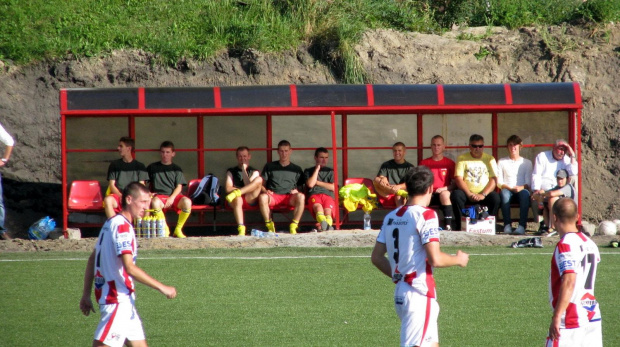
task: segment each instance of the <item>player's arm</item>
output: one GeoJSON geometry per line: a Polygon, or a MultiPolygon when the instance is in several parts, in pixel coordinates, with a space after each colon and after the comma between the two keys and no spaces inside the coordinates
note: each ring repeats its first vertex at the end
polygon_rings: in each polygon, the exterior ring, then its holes
{"type": "Polygon", "coordinates": [[[472,193],[469,190],[462,176],[455,176],[454,179],[455,184],[457,188],[461,190],[465,193],[467,197],[471,197],[472,193]]]}
{"type": "Polygon", "coordinates": [[[551,322],[549,329],[549,337],[553,340],[557,340],[560,336],[560,326],[562,314],[565,312],[568,306],[575,287],[576,279],[576,273],[564,273],[562,276],[558,299],[554,310],[551,322]]]}
{"type": "Polygon", "coordinates": [[[248,171],[248,166],[245,164],[243,164],[242,172],[243,182],[244,180],[244,185],[248,185],[251,184],[254,179],[259,176],[259,175],[258,171],[255,170],[250,177],[249,175],[248,177],[247,169],[248,171]]]}
{"type": "Polygon", "coordinates": [[[456,255],[452,255],[444,253],[440,249],[439,243],[433,241],[425,244],[424,247],[427,253],[428,261],[431,266],[439,268],[455,266],[466,267],[468,263],[469,259],[469,255],[461,250],[458,250],[456,255]]]}
{"type": "Polygon", "coordinates": [[[385,244],[380,242],[376,242],[371,255],[371,260],[372,264],[388,277],[392,278],[392,272],[390,264],[387,258],[386,259],[387,248],[385,244]]]}
{"type": "Polygon", "coordinates": [[[88,316],[91,312],[95,312],[91,298],[92,288],[93,283],[94,279],[94,271],[95,253],[94,249],[93,251],[88,259],[87,264],[85,271],[83,287],[83,292],[82,297],[80,301],[80,309],[84,315],[88,316]]]}
{"type": "Polygon", "coordinates": [[[119,191],[115,184],[116,180],[112,179],[108,181],[109,183],[110,193],[118,196],[122,196],[122,192],[119,191]]]}
{"type": "Polygon", "coordinates": [[[164,208],[169,208],[173,203],[177,195],[178,195],[182,192],[183,186],[182,184],[178,184],[169,197],[166,201],[164,208]]]}
{"type": "Polygon", "coordinates": [[[484,194],[485,196],[489,194],[494,191],[497,185],[496,182],[496,177],[489,177],[489,180],[487,184],[480,194],[484,194]]]}
{"type": "Polygon", "coordinates": [[[318,174],[320,170],[320,165],[316,165],[314,170],[311,176],[310,175],[306,181],[306,186],[311,189],[312,188],[318,183],[318,174]]]}
{"type": "Polygon", "coordinates": [[[230,171],[227,171],[226,175],[225,190],[227,194],[231,192],[237,188],[234,187],[232,175],[230,171]]]}
{"type": "Polygon", "coordinates": [[[332,183],[328,183],[320,181],[317,181],[316,184],[318,186],[326,189],[330,191],[334,191],[335,189],[334,184],[332,183]]]}
{"type": "Polygon", "coordinates": [[[169,299],[176,297],[176,289],[173,287],[165,285],[155,279],[149,275],[139,267],[133,263],[133,254],[125,253],[120,255],[121,260],[126,272],[134,279],[139,282],[159,291],[163,294],[169,299]]]}

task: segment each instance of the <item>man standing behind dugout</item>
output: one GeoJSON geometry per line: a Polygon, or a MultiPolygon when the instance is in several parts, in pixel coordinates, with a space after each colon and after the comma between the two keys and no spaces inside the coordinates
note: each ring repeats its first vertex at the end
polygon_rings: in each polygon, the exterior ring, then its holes
{"type": "Polygon", "coordinates": [[[373,182],[374,187],[381,205],[385,207],[392,207],[401,206],[407,201],[407,196],[404,178],[408,171],[413,165],[405,160],[406,148],[405,144],[401,142],[397,142],[392,147],[393,159],[385,162],[381,166],[373,182]]]}
{"type": "Polygon", "coordinates": [[[484,143],[484,139],[481,135],[473,134],[469,140],[469,152],[461,155],[457,158],[457,162],[455,172],[455,182],[458,189],[454,190],[451,195],[452,203],[454,207],[455,223],[457,230],[461,230],[461,221],[462,211],[467,203],[484,205],[488,207],[490,215],[497,216],[500,204],[500,198],[499,194],[495,192],[497,171],[497,165],[494,157],[483,152],[484,143]]]}
{"type": "MultiPolygon", "coordinates": [[[[180,167],[172,162],[173,159],[176,154],[174,144],[170,141],[164,141],[160,146],[160,153],[161,161],[150,164],[147,168],[149,178],[153,191],[156,195],[153,199],[151,205],[153,209],[157,210],[156,216],[165,219],[164,210],[172,208],[179,214],[178,220],[173,235],[179,238],[185,238],[182,229],[190,214],[192,204],[189,198],[181,194],[182,188],[188,184],[180,167]]],[[[166,237],[169,233],[168,228],[166,224],[166,237]]]]}
{"type": "Polygon", "coordinates": [[[106,217],[110,218],[121,211],[121,203],[122,191],[130,182],[139,182],[143,184],[148,180],[148,174],[145,165],[133,158],[133,154],[135,150],[135,142],[133,138],[129,137],[121,137],[117,149],[121,158],[111,162],[108,169],[107,178],[109,185],[108,187],[109,193],[104,200],[104,206],[106,217]]]}
{"type": "Polygon", "coordinates": [[[578,231],[576,225],[578,218],[577,206],[573,199],[567,198],[561,198],[552,207],[554,223],[561,239],[557,244],[552,257],[549,281],[549,299],[553,312],[546,342],[547,347],[577,346],[582,347],[602,347],[601,313],[599,305],[594,294],[595,282],[598,264],[600,260],[600,253],[595,243],[583,233],[578,231]]]}
{"type": "Polygon", "coordinates": [[[334,184],[334,176],[333,169],[326,166],[329,158],[329,152],[325,147],[316,148],[314,157],[316,165],[304,170],[304,176],[306,180],[306,185],[309,195],[307,204],[308,209],[319,223],[321,231],[329,230],[333,224],[333,216],[336,211],[335,206],[335,202],[333,194],[335,189],[334,184]]]}
{"type": "Polygon", "coordinates": [[[262,173],[263,183],[262,192],[259,197],[259,206],[267,228],[269,232],[276,232],[275,225],[271,217],[271,209],[276,208],[294,208],[292,223],[288,226],[291,234],[297,234],[298,225],[304,210],[305,195],[298,190],[304,184],[302,168],[290,161],[292,149],[289,141],[283,140],[278,143],[277,152],[279,156],[279,160],[268,163],[264,166],[262,173]]]}
{"type": "Polygon", "coordinates": [[[459,250],[455,255],[444,254],[440,249],[440,230],[436,212],[428,207],[433,191],[433,174],[427,167],[421,166],[410,170],[405,179],[409,198],[406,205],[389,213],[385,218],[371,256],[372,263],[396,284],[394,295],[395,309],[401,321],[400,336],[400,346],[439,347],[439,342],[437,320],[439,312],[439,307],[436,300],[437,295],[433,273],[434,267],[468,266],[469,255],[459,250]]]}
{"type": "Polygon", "coordinates": [[[140,318],[135,307],[135,280],[161,292],[169,299],[176,298],[176,289],[161,283],[150,276],[135,264],[137,256],[138,245],[133,226],[133,219],[143,217],[150,203],[149,189],[136,181],[126,186],[122,195],[122,212],[106,221],[102,228],[94,249],[88,260],[84,275],[83,294],[80,303],[80,309],[84,315],[88,316],[91,312],[95,312],[91,298],[93,281],[95,285],[95,296],[100,308],[101,317],[94,336],[93,346],[106,346],[119,347],[125,344],[129,346],[147,346],[143,326],[140,318]]]}
{"type": "Polygon", "coordinates": [[[455,169],[455,162],[444,156],[445,145],[444,138],[440,135],[434,135],[431,140],[431,146],[432,156],[423,160],[418,164],[428,167],[432,171],[434,176],[433,193],[431,200],[430,205],[441,205],[442,210],[444,217],[444,222],[445,230],[452,231],[453,213],[453,208],[450,198],[451,192],[454,188],[453,180],[455,169]]]}
{"type": "Polygon", "coordinates": [[[258,207],[257,199],[260,194],[263,180],[260,176],[259,171],[249,165],[251,157],[249,147],[241,146],[236,149],[237,166],[228,169],[225,187],[227,195],[226,199],[232,208],[235,219],[238,225],[238,235],[243,236],[246,232],[246,228],[244,224],[244,219],[243,210],[258,207]]]}

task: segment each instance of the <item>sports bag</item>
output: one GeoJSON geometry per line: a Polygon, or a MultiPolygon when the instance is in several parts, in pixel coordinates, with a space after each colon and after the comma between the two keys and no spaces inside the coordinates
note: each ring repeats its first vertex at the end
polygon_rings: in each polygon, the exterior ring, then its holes
{"type": "Polygon", "coordinates": [[[220,204],[220,200],[221,188],[218,178],[214,175],[210,173],[202,178],[198,186],[195,190],[190,197],[192,204],[197,205],[207,205],[216,206],[220,204]]]}

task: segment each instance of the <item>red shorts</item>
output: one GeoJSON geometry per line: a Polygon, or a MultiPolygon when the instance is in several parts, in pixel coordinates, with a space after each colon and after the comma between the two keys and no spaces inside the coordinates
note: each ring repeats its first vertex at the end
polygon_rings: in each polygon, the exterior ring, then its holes
{"type": "Polygon", "coordinates": [[[378,194],[377,193],[377,197],[382,207],[396,207],[396,195],[394,194],[392,194],[386,197],[381,196],[378,194]]]}
{"type": "MultiPolygon", "coordinates": [[[[116,202],[118,207],[114,208],[114,212],[117,214],[121,212],[122,210],[122,208],[121,197],[115,194],[110,194],[107,196],[112,196],[116,202]]],[[[104,206],[105,209],[105,200],[103,204],[104,206]]]]}
{"type": "MultiPolygon", "coordinates": [[[[172,204],[170,208],[164,210],[168,210],[173,209],[176,213],[180,213],[182,211],[178,207],[180,200],[185,196],[181,194],[178,194],[172,204]]],[[[160,199],[164,204],[165,205],[169,197],[170,196],[164,195],[156,195],[156,197],[160,199]]]]}
{"type": "Polygon", "coordinates": [[[290,200],[292,196],[291,194],[279,194],[273,193],[275,194],[270,195],[269,206],[272,209],[276,208],[279,209],[293,209],[293,206],[290,205],[290,200]]]}
{"type": "Polygon", "coordinates": [[[320,204],[324,209],[328,208],[331,209],[331,214],[334,219],[336,211],[335,206],[336,205],[334,200],[331,196],[324,194],[314,194],[309,197],[307,202],[306,207],[310,212],[315,219],[316,217],[313,207],[316,204],[320,204]]]}

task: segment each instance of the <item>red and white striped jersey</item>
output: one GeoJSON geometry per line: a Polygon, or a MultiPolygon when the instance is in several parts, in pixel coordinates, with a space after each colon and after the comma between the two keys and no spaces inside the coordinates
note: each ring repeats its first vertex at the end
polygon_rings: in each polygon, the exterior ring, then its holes
{"type": "Polygon", "coordinates": [[[433,276],[433,269],[427,261],[427,255],[424,245],[430,242],[439,242],[439,225],[437,216],[434,210],[417,205],[409,206],[405,205],[391,212],[385,217],[381,229],[377,238],[377,242],[386,244],[388,258],[392,269],[392,278],[395,283],[402,281],[410,284],[414,290],[421,294],[432,298],[436,298],[435,282],[433,276]]]}
{"type": "Polygon", "coordinates": [[[562,319],[561,328],[571,329],[585,326],[587,323],[601,320],[600,308],[594,294],[597,266],[600,261],[600,253],[595,243],[585,235],[580,233],[567,233],[557,244],[553,254],[549,279],[549,298],[551,306],[555,308],[558,299],[563,274],[576,273],[576,279],[575,288],[571,297],[569,305],[563,315],[562,319]]]}
{"type": "Polygon", "coordinates": [[[95,288],[95,295],[96,299],[99,304],[110,304],[128,301],[134,294],[135,287],[134,286],[133,278],[127,274],[121,260],[121,254],[132,254],[134,264],[137,256],[137,242],[132,224],[123,216],[119,214],[106,221],[101,231],[95,247],[95,276],[94,280],[95,288]]]}

